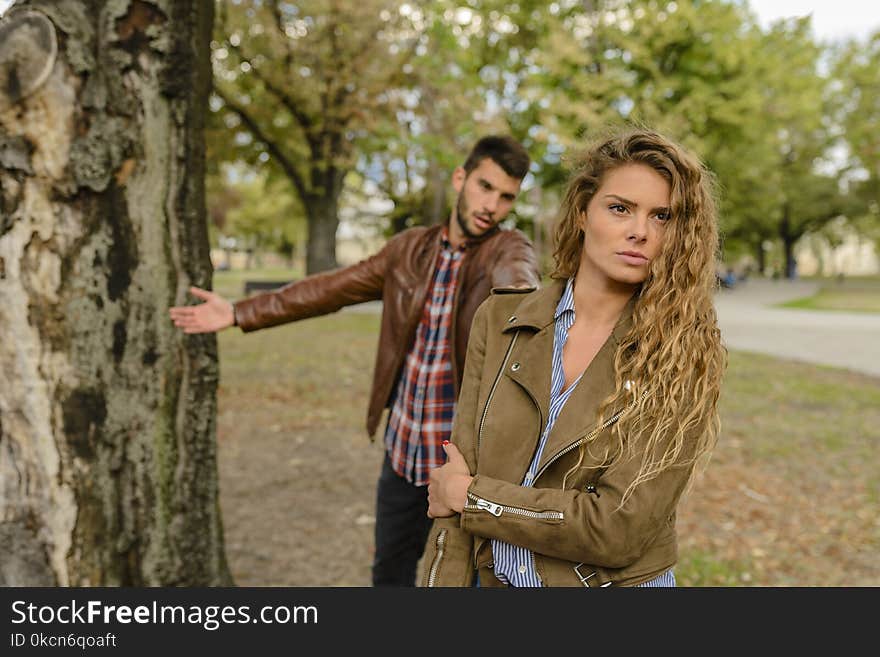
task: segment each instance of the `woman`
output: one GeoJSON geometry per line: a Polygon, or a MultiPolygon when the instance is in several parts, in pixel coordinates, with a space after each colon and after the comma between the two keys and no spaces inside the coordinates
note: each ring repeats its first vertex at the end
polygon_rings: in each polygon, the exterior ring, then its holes
{"type": "Polygon", "coordinates": [[[706,462],[719,430],[717,406],[721,376],[726,362],[712,301],[718,236],[711,177],[696,158],[666,138],[648,130],[628,130],[598,144],[587,153],[568,184],[556,234],[554,283],[541,290],[496,290],[475,314],[451,443],[445,446],[448,462],[430,474],[428,515],[435,518],[426,553],[424,584],[431,586],[473,586],[476,580],[480,586],[675,586],[673,569],[677,556],[675,521],[677,503],[697,464],[706,462]]]}

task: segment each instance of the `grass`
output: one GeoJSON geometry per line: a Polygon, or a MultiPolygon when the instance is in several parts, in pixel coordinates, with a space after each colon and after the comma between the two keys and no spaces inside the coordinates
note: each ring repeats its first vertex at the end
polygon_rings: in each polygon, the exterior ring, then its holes
{"type": "Polygon", "coordinates": [[[733,351],[721,396],[722,435],[708,470],[698,480],[684,504],[679,523],[683,556],[678,570],[680,582],[696,585],[720,585],[729,580],[762,586],[809,585],[880,585],[880,516],[876,513],[880,478],[876,465],[880,460],[880,380],[855,373],[733,351]]]}
{"type": "MultiPolygon", "coordinates": [[[[679,509],[680,560],[675,572],[680,586],[880,586],[880,396],[880,378],[733,351],[721,395],[722,434],[708,469],[695,482],[679,509]]],[[[372,555],[375,485],[382,457],[381,434],[374,444],[366,439],[364,421],[378,335],[379,315],[344,311],[334,316],[318,318],[246,335],[231,330],[220,334],[221,370],[218,427],[220,478],[228,558],[239,586],[369,586],[372,555]]]]}
{"type": "Polygon", "coordinates": [[[816,310],[880,313],[880,277],[859,277],[844,279],[840,281],[828,279],[816,279],[821,281],[821,287],[815,295],[782,303],[780,307],[816,310]]]}

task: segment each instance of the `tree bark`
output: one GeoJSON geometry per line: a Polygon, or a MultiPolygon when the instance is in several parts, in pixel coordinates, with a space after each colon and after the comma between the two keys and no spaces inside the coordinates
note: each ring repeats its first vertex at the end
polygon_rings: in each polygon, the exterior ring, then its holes
{"type": "Polygon", "coordinates": [[[0,162],[0,335],[12,337],[0,341],[0,585],[215,585],[231,583],[225,559],[218,496],[215,431],[216,427],[217,346],[214,335],[185,337],[168,321],[168,306],[185,303],[189,285],[210,286],[211,272],[205,211],[203,129],[210,83],[209,46],[214,3],[183,0],[109,0],[97,3],[66,0],[19,1],[5,17],[0,42],[0,162]]]}
{"type": "Polygon", "coordinates": [[[796,264],[796,260],[794,254],[794,245],[801,235],[795,235],[791,228],[790,207],[787,202],[783,208],[783,216],[780,225],[780,237],[783,243],[785,270],[784,276],[788,279],[793,279],[797,277],[796,264]]]}
{"type": "Polygon", "coordinates": [[[338,207],[338,194],[328,193],[322,196],[309,198],[305,205],[307,218],[308,240],[306,247],[306,273],[310,274],[337,268],[338,264],[336,258],[336,235],[339,224],[338,207]]]}
{"type": "Polygon", "coordinates": [[[785,277],[791,280],[797,278],[797,264],[794,252],[794,246],[797,239],[785,238],[783,242],[785,262],[785,277]]]}
{"type": "Polygon", "coordinates": [[[763,276],[766,270],[766,253],[764,249],[764,241],[761,240],[756,243],[755,250],[757,272],[759,276],[763,276]]]}

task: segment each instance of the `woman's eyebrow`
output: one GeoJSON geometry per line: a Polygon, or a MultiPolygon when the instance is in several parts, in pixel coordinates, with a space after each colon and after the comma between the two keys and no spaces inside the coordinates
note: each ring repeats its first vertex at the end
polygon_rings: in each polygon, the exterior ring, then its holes
{"type": "Polygon", "coordinates": [[[604,198],[612,198],[617,200],[624,204],[635,207],[638,207],[638,204],[635,202],[615,194],[606,194],[604,198]]]}
{"type": "MultiPolygon", "coordinates": [[[[635,202],[615,194],[607,194],[603,196],[606,198],[612,198],[617,200],[623,204],[632,207],[638,207],[638,203],[635,202]]],[[[667,206],[659,206],[652,209],[653,212],[662,211],[669,212],[670,208],[667,206]]]]}

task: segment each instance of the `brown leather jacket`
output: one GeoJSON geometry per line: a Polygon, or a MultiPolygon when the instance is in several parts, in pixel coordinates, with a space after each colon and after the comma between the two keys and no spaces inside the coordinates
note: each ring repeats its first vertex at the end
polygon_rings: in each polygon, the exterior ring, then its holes
{"type": "Polygon", "coordinates": [[[451,440],[460,449],[474,477],[468,489],[468,502],[462,513],[435,520],[425,551],[424,586],[470,586],[478,570],[482,587],[501,586],[493,571],[492,538],[527,547],[534,552],[536,570],[545,586],[629,586],[649,581],[674,565],[677,559],[676,507],[693,469],[689,463],[698,430],[691,431],[678,463],[637,487],[623,509],[619,507],[623,494],[639,470],[640,457],[607,465],[603,463],[606,447],[612,446],[610,425],[618,415],[597,426],[597,409],[615,388],[614,354],[632,325],[633,300],[626,307],[612,333],[592,361],[550,432],[532,488],[520,486],[548,416],[555,310],[565,285],[562,280],[535,292],[496,290],[475,315],[462,387],[451,440]],[[590,443],[581,468],[566,476],[579,459],[579,444],[590,443]]]}
{"type": "MultiPolygon", "coordinates": [[[[411,228],[396,235],[376,254],[351,266],[310,276],[274,291],[236,302],[234,307],[237,324],[246,332],[334,312],[346,306],[381,299],[384,305],[366,426],[371,439],[376,432],[383,410],[387,407],[406,355],[413,341],[433,275],[441,243],[442,226],[411,228]]],[[[488,297],[492,287],[509,287],[536,286],[540,280],[533,246],[520,231],[496,229],[480,239],[472,241],[466,250],[459,274],[453,309],[452,363],[457,396],[460,386],[471,323],[476,309],[488,297]]]]}

